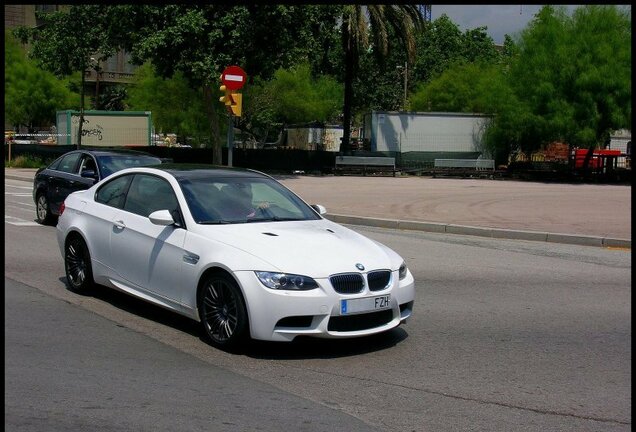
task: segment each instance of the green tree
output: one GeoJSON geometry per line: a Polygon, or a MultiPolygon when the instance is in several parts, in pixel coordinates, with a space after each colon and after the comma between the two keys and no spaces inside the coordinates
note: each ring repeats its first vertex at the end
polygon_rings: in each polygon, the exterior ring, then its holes
{"type": "Polygon", "coordinates": [[[442,16],[424,26],[416,35],[417,45],[417,56],[413,68],[413,81],[421,84],[426,83],[446,70],[459,59],[462,51],[462,34],[459,28],[447,15],[443,14],[442,16]]]}
{"type": "Polygon", "coordinates": [[[518,58],[511,72],[511,84],[518,97],[526,102],[535,117],[530,125],[536,131],[534,148],[554,140],[563,140],[571,145],[590,149],[589,157],[594,147],[601,145],[608,139],[611,130],[626,127],[631,128],[631,20],[628,13],[615,6],[586,5],[576,9],[570,18],[564,9],[544,6],[521,35],[518,58]]]}
{"type": "Polygon", "coordinates": [[[257,78],[244,92],[243,116],[239,120],[238,124],[241,130],[257,142],[264,143],[274,130],[280,131],[285,124],[317,122],[323,123],[335,121],[338,117],[341,109],[342,93],[342,85],[329,75],[322,75],[314,77],[311,72],[311,67],[309,63],[303,63],[288,69],[281,68],[275,72],[273,78],[268,81],[257,78]]]}
{"type": "Polygon", "coordinates": [[[496,108],[496,100],[487,97],[492,91],[491,85],[499,82],[499,66],[493,65],[470,63],[457,64],[444,72],[436,79],[427,84],[423,84],[412,97],[411,108],[417,111],[438,111],[476,113],[492,113],[496,108]]]}
{"type": "Polygon", "coordinates": [[[4,96],[5,116],[5,122],[19,126],[24,124],[31,132],[34,127],[38,127],[55,124],[56,111],[76,108],[79,104],[78,95],[70,90],[68,81],[60,80],[50,73],[42,70],[32,61],[28,59],[24,50],[7,29],[5,31],[5,92],[4,96]]]}
{"type": "Polygon", "coordinates": [[[353,83],[358,70],[360,56],[363,51],[368,49],[372,40],[373,49],[380,61],[387,55],[389,44],[388,38],[390,29],[392,29],[397,40],[407,53],[409,61],[412,63],[415,56],[415,32],[423,24],[424,20],[418,5],[347,5],[343,7],[341,32],[345,62],[344,83],[343,128],[343,138],[340,152],[349,153],[349,147],[353,100],[353,83]]]}
{"type": "Polygon", "coordinates": [[[419,87],[412,99],[414,109],[485,112],[495,114],[484,138],[484,145],[501,161],[512,151],[519,150],[530,153],[553,141],[562,141],[574,146],[590,149],[588,159],[594,147],[604,144],[613,129],[631,128],[631,22],[627,13],[614,6],[585,6],[577,8],[570,17],[564,9],[545,5],[515,42],[507,37],[502,54],[498,59],[487,56],[475,64],[462,64],[463,60],[458,60],[437,78],[419,87]]]}
{"type": "Polygon", "coordinates": [[[275,107],[276,120],[284,123],[323,122],[332,121],[340,111],[339,105],[342,100],[342,86],[335,79],[328,76],[321,76],[313,78],[308,64],[302,64],[288,70],[279,69],[270,83],[275,107]]]}
{"type": "Polygon", "coordinates": [[[15,29],[14,34],[24,43],[30,43],[32,49],[29,56],[37,60],[40,67],[53,73],[59,77],[66,77],[76,72],[80,72],[80,117],[77,146],[81,146],[84,104],[84,71],[91,66],[91,57],[97,56],[97,60],[102,61],[113,55],[124,42],[126,36],[125,17],[117,14],[117,10],[106,5],[76,5],[62,10],[37,15],[38,19],[42,20],[43,25],[33,28],[21,26],[15,29]]]}
{"type": "Polygon", "coordinates": [[[467,30],[462,34],[457,25],[450,20],[445,14],[423,28],[417,35],[417,59],[413,68],[413,81],[423,85],[458,63],[498,63],[501,59],[501,55],[497,50],[492,39],[487,33],[487,29],[483,27],[467,30]]]}
{"type": "Polygon", "coordinates": [[[188,82],[179,71],[170,78],[163,78],[156,75],[153,66],[147,63],[135,71],[134,83],[128,87],[128,95],[126,101],[131,110],[152,111],[153,121],[156,129],[165,133],[175,133],[180,137],[193,137],[196,144],[201,144],[207,135],[208,126],[201,95],[190,87],[188,82]]]}
{"type": "Polygon", "coordinates": [[[136,19],[129,29],[132,35],[130,49],[137,62],[150,60],[161,77],[170,77],[178,70],[188,79],[192,87],[202,89],[205,110],[209,123],[214,163],[221,163],[220,119],[226,115],[218,99],[219,77],[224,68],[230,65],[239,65],[248,73],[248,87],[255,77],[270,78],[279,67],[288,67],[299,62],[306,61],[321,47],[321,41],[327,37],[316,32],[329,28],[330,19],[335,30],[335,6],[320,5],[316,6],[252,5],[233,6],[224,4],[198,5],[171,5],[153,6],[147,5],[125,6],[136,19]]]}

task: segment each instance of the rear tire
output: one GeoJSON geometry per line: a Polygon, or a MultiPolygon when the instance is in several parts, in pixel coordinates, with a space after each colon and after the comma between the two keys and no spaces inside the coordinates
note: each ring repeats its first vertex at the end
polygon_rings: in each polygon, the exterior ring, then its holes
{"type": "Polygon", "coordinates": [[[221,274],[214,274],[206,278],[199,293],[199,311],[203,333],[208,342],[217,347],[228,349],[235,349],[239,347],[246,341],[248,332],[248,317],[244,300],[238,285],[229,275],[221,274]]]}
{"type": "Polygon", "coordinates": [[[51,225],[54,219],[54,216],[51,212],[49,203],[45,192],[39,192],[36,197],[36,221],[43,225],[51,225]]]}
{"type": "Polygon", "coordinates": [[[64,256],[66,276],[69,289],[74,292],[83,294],[89,292],[93,287],[94,283],[91,262],[90,254],[84,240],[78,235],[74,235],[66,239],[65,252],[64,256]]]}

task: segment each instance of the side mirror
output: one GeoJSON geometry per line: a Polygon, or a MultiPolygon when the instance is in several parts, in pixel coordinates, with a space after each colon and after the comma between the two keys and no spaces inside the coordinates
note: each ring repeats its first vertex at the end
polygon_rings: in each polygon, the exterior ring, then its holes
{"type": "Polygon", "coordinates": [[[175,222],[169,210],[157,210],[148,216],[151,222],[156,225],[165,226],[173,225],[175,222]]]}
{"type": "Polygon", "coordinates": [[[310,205],[318,214],[323,215],[327,213],[327,211],[325,207],[321,205],[317,204],[310,205]]]}

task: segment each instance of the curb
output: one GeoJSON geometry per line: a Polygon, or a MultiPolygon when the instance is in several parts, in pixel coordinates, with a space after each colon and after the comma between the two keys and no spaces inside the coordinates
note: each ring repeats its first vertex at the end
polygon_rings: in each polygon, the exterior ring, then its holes
{"type": "Polygon", "coordinates": [[[588,246],[619,248],[631,249],[631,240],[605,237],[575,235],[571,234],[542,232],[479,227],[440,223],[413,221],[407,221],[334,214],[325,214],[326,218],[334,222],[338,223],[395,229],[476,236],[491,238],[549,242],[588,246]]]}
{"type": "MultiPolygon", "coordinates": [[[[430,222],[387,219],[335,214],[326,214],[325,217],[333,222],[356,225],[384,228],[464,235],[501,239],[536,241],[611,248],[631,249],[631,240],[605,237],[589,236],[560,233],[554,233],[468,226],[430,222]]],[[[33,182],[33,177],[8,174],[5,169],[5,178],[33,182]]]]}

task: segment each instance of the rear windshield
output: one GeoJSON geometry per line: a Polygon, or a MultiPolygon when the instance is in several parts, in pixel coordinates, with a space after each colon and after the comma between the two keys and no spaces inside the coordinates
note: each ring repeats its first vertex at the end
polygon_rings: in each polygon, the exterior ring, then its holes
{"type": "Polygon", "coordinates": [[[98,165],[103,178],[108,176],[115,172],[128,168],[153,165],[161,164],[161,159],[153,156],[139,155],[105,155],[98,158],[98,165]]]}

